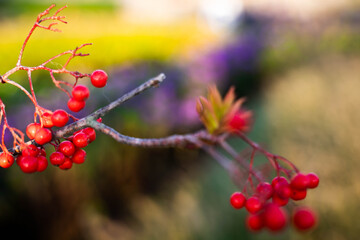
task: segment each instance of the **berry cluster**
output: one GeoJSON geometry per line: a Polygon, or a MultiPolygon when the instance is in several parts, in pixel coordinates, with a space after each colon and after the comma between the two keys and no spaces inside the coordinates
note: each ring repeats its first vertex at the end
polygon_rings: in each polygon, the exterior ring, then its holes
{"type": "MultiPolygon", "coordinates": [[[[50,163],[55,166],[57,166],[61,169],[66,170],[71,168],[73,163],[80,164],[84,163],[86,156],[86,152],[82,149],[92,142],[96,139],[96,133],[94,129],[90,127],[85,128],[75,132],[71,136],[67,137],[61,142],[61,139],[53,138],[52,127],[64,127],[69,121],[71,117],[75,121],[79,120],[61,108],[52,112],[49,110],[39,107],[40,110],[38,115],[40,119],[40,123],[35,122],[28,125],[26,129],[26,134],[33,143],[28,145],[24,143],[20,144],[22,150],[13,154],[6,149],[0,154],[0,166],[4,168],[8,168],[12,166],[15,160],[16,154],[16,161],[21,170],[26,173],[41,172],[47,168],[48,164],[46,153],[44,149],[44,145],[49,143],[54,146],[55,150],[49,157],[50,163]]],[[[89,89],[83,85],[76,85],[72,87],[72,96],[68,102],[68,106],[71,111],[77,112],[84,108],[85,102],[88,98],[90,94],[89,89]]],[[[104,87],[107,82],[107,74],[102,70],[96,70],[91,75],[91,82],[96,87],[104,87]]],[[[101,117],[97,121],[101,122],[101,117]]]]}
{"type": "MultiPolygon", "coordinates": [[[[249,214],[246,220],[246,224],[249,229],[253,231],[258,231],[265,228],[275,232],[284,229],[288,222],[288,218],[286,210],[282,207],[289,203],[289,199],[296,201],[304,199],[307,193],[307,189],[312,189],[317,187],[319,183],[319,179],[317,175],[313,173],[305,174],[299,172],[293,176],[290,182],[283,176],[278,176],[273,179],[271,183],[267,182],[260,182],[257,186],[252,195],[246,198],[244,194],[240,192],[236,192],[231,196],[230,201],[231,205],[236,209],[240,209],[245,207],[249,214]]],[[[299,230],[307,230],[312,228],[316,223],[316,216],[311,209],[303,207],[298,207],[294,209],[292,217],[292,224],[299,230]]]]}
{"type": "MultiPolygon", "coordinates": [[[[82,85],[78,85],[73,88],[70,100],[69,98],[67,105],[69,109],[74,112],[78,112],[84,108],[86,104],[86,102],[85,102],[88,98],[90,94],[89,90],[86,86],[82,85]]],[[[102,70],[95,70],[91,75],[91,79],[92,85],[98,88],[101,88],[105,86],[107,82],[108,77],[106,73],[102,70]]]]}

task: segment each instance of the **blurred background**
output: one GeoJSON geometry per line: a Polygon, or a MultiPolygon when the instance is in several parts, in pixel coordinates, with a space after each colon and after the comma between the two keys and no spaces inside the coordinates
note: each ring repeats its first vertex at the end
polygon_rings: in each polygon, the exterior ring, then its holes
{"type": "MultiPolygon", "coordinates": [[[[16,166],[6,170],[0,168],[0,227],[3,238],[52,239],[208,239],[357,239],[360,233],[357,221],[360,216],[360,177],[358,173],[360,149],[359,107],[360,71],[360,4],[358,0],[304,1],[235,0],[72,0],[63,12],[69,23],[57,26],[63,33],[56,33],[37,29],[24,53],[23,65],[34,66],[54,55],[88,42],[94,45],[81,50],[91,56],[74,59],[68,69],[90,73],[95,69],[104,69],[110,75],[108,85],[103,89],[95,89],[90,86],[91,96],[86,108],[76,115],[81,117],[106,104],[148,79],[162,72],[167,75],[166,81],[158,88],[136,97],[105,117],[102,121],[125,134],[138,137],[160,137],[177,133],[187,133],[202,128],[194,109],[196,97],[205,94],[208,84],[215,83],[224,94],[231,84],[236,86],[237,97],[247,96],[246,108],[254,110],[256,120],[250,138],[265,145],[271,151],[291,159],[303,172],[317,172],[320,177],[320,187],[312,191],[301,204],[310,206],[317,211],[320,219],[317,229],[301,235],[291,228],[277,235],[265,231],[258,234],[248,232],[244,225],[245,212],[232,210],[228,197],[237,190],[227,174],[213,159],[199,151],[171,149],[144,149],[120,145],[108,137],[100,134],[95,142],[86,148],[88,155],[86,162],[65,172],[51,166],[43,173],[26,175],[16,166]]],[[[66,1],[0,0],[0,75],[14,67],[21,45],[38,14],[54,2],[61,8],[66,1]]],[[[4,85],[0,90],[1,97],[6,104],[10,124],[22,130],[32,121],[33,108],[29,101],[14,88],[4,85]]],[[[40,104],[53,110],[66,107],[67,96],[53,86],[47,72],[39,71],[32,76],[40,104]]],[[[16,73],[11,78],[27,87],[26,73],[16,73]]],[[[65,58],[52,63],[53,68],[61,67],[65,58]]],[[[62,75],[56,77],[73,82],[71,78],[62,75]]],[[[235,141],[234,146],[240,150],[243,146],[235,141]]],[[[82,84],[89,84],[89,80],[82,80],[82,84]]]]}

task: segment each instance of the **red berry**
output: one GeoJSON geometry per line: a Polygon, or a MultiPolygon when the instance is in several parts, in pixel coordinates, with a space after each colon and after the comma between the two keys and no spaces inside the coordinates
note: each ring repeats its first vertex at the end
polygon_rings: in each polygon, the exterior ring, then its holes
{"type": "Polygon", "coordinates": [[[69,99],[67,104],[69,109],[74,112],[78,112],[84,108],[85,106],[85,101],[79,101],[73,98],[71,98],[69,99]]]}
{"type": "Polygon", "coordinates": [[[20,160],[18,163],[21,169],[24,173],[32,173],[37,171],[38,166],[38,162],[36,157],[28,156],[23,156],[20,160]]]}
{"type": "Polygon", "coordinates": [[[37,156],[39,153],[39,149],[34,145],[31,144],[29,145],[22,151],[22,155],[25,156],[30,156],[37,157],[37,156]]]}
{"type": "Polygon", "coordinates": [[[281,176],[279,176],[275,177],[272,181],[272,185],[274,189],[275,187],[277,184],[277,183],[281,182],[284,183],[288,183],[287,179],[285,177],[281,176]]]}
{"type": "Polygon", "coordinates": [[[76,149],[75,148],[74,144],[71,142],[67,140],[65,141],[64,141],[59,144],[58,151],[64,154],[64,155],[69,157],[73,155],[76,149]]]}
{"type": "Polygon", "coordinates": [[[74,135],[73,142],[74,145],[79,148],[82,148],[87,146],[89,142],[89,138],[88,135],[82,132],[81,132],[74,135]]]}
{"type": "Polygon", "coordinates": [[[319,182],[319,177],[314,173],[309,173],[307,176],[309,181],[308,186],[308,188],[316,188],[318,186],[319,182]]]}
{"type": "Polygon", "coordinates": [[[246,225],[249,230],[254,231],[258,231],[262,229],[264,225],[264,224],[263,220],[262,215],[258,214],[249,214],[246,219],[246,225]]]}
{"type": "Polygon", "coordinates": [[[62,164],[58,167],[63,170],[67,170],[71,168],[72,166],[73,165],[71,160],[69,159],[71,158],[66,157],[66,158],[63,164],[62,164]]]}
{"type": "Polygon", "coordinates": [[[36,133],[35,138],[35,142],[40,145],[43,145],[51,141],[52,139],[52,134],[50,130],[46,128],[40,128],[36,133]]]}
{"type": "Polygon", "coordinates": [[[305,199],[307,194],[307,190],[305,188],[304,190],[292,189],[292,192],[290,198],[294,200],[300,200],[305,199]]]}
{"type": "Polygon", "coordinates": [[[37,131],[41,128],[41,125],[38,123],[32,123],[28,125],[26,129],[26,133],[28,137],[32,140],[35,138],[35,135],[37,131]]]}
{"type": "Polygon", "coordinates": [[[245,206],[248,212],[253,213],[253,214],[257,212],[262,209],[262,204],[259,198],[255,196],[251,196],[253,197],[248,198],[245,204],[245,206]]]}
{"type": "Polygon", "coordinates": [[[265,200],[269,199],[271,198],[273,194],[273,190],[272,185],[267,182],[263,182],[259,183],[256,189],[256,193],[260,196],[259,197],[264,199],[265,200]]]}
{"type": "Polygon", "coordinates": [[[60,152],[54,152],[50,155],[49,159],[51,164],[56,165],[54,166],[58,166],[64,163],[65,162],[65,158],[66,158],[64,154],[60,152]]]}
{"type": "Polygon", "coordinates": [[[47,155],[45,150],[43,149],[45,148],[40,148],[40,153],[38,153],[42,156],[46,157],[46,155],[47,155]]]}
{"type": "Polygon", "coordinates": [[[48,166],[48,162],[45,156],[40,155],[40,156],[37,157],[38,164],[37,171],[40,172],[44,171],[47,167],[48,166]]]}
{"type": "Polygon", "coordinates": [[[0,155],[0,167],[4,168],[8,168],[12,166],[14,162],[14,158],[11,154],[6,152],[2,152],[0,155]]]}
{"type": "Polygon", "coordinates": [[[273,231],[278,231],[282,230],[285,226],[287,222],[287,215],[285,211],[276,204],[272,203],[269,203],[269,204],[265,206],[265,209],[263,217],[264,219],[264,225],[268,228],[273,231]]]}
{"type": "Polygon", "coordinates": [[[296,228],[303,231],[305,230],[309,230],[311,228],[316,224],[317,220],[317,219],[314,212],[311,209],[303,207],[299,207],[295,209],[293,216],[293,222],[296,228]]]}
{"type": "Polygon", "coordinates": [[[46,112],[42,115],[42,119],[43,127],[48,128],[50,128],[54,126],[53,122],[52,121],[52,114],[48,112],[46,112]]]}
{"type": "Polygon", "coordinates": [[[288,203],[289,199],[290,198],[282,198],[277,195],[278,194],[273,194],[272,198],[272,202],[280,206],[284,206],[288,203]]]}
{"type": "Polygon", "coordinates": [[[303,190],[307,188],[309,183],[309,179],[307,175],[301,173],[297,173],[292,179],[290,183],[291,188],[294,189],[303,190]]]}
{"type": "Polygon", "coordinates": [[[96,138],[96,133],[94,129],[90,127],[88,127],[84,129],[81,131],[88,135],[89,139],[89,143],[93,142],[96,138]]]}
{"type": "Polygon", "coordinates": [[[280,181],[282,182],[278,182],[275,186],[274,191],[278,197],[284,198],[285,199],[289,198],[291,194],[291,190],[290,185],[286,182],[280,181]]]}
{"type": "Polygon", "coordinates": [[[94,87],[101,88],[105,86],[107,82],[108,77],[106,73],[102,70],[95,70],[91,75],[91,82],[94,87]]]}
{"type": "Polygon", "coordinates": [[[86,86],[82,85],[78,85],[74,87],[72,91],[72,96],[75,100],[80,101],[84,101],[88,98],[90,94],[89,90],[86,86]]]}
{"type": "Polygon", "coordinates": [[[68,113],[65,111],[60,109],[55,111],[54,112],[51,119],[53,123],[53,125],[57,127],[61,127],[65,126],[69,119],[68,113]]]}
{"type": "Polygon", "coordinates": [[[19,154],[16,158],[16,162],[19,167],[20,165],[21,160],[24,156],[21,155],[23,154],[19,154]]]}
{"type": "Polygon", "coordinates": [[[241,208],[244,207],[246,200],[245,196],[240,192],[235,192],[235,194],[234,192],[230,198],[230,204],[234,207],[232,208],[239,209],[241,208]]]}
{"type": "Polygon", "coordinates": [[[86,158],[86,151],[82,149],[77,149],[73,155],[71,159],[73,163],[80,164],[84,163],[84,162],[86,158]]]}

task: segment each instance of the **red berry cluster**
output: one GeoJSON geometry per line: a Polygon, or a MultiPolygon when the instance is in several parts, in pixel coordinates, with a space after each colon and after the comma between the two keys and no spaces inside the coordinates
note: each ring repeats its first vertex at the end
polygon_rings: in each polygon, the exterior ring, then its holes
{"type": "MultiPolygon", "coordinates": [[[[86,86],[82,85],[78,85],[73,88],[73,89],[71,93],[72,97],[69,99],[67,104],[69,109],[74,112],[78,112],[84,108],[86,104],[86,100],[88,99],[90,94],[89,90],[86,86]]],[[[106,73],[102,70],[95,70],[91,75],[91,79],[92,85],[98,88],[101,88],[105,86],[107,82],[108,77],[106,73]]]]}
{"type": "MultiPolygon", "coordinates": [[[[313,173],[306,174],[298,173],[293,176],[290,182],[284,177],[278,176],[273,179],[271,184],[267,182],[260,182],[256,188],[253,195],[246,198],[244,194],[240,192],[236,192],[231,196],[230,201],[231,205],[236,209],[240,209],[245,207],[249,214],[246,220],[247,228],[253,231],[258,231],[265,228],[275,232],[284,229],[288,222],[288,218],[286,210],[282,207],[289,203],[289,199],[296,201],[304,199],[307,193],[307,189],[316,188],[319,183],[319,179],[317,175],[313,173]]],[[[298,207],[294,209],[292,217],[292,224],[299,230],[307,230],[312,228],[316,223],[316,217],[313,211],[308,208],[302,207],[298,207]]]]}
{"type": "MultiPolygon", "coordinates": [[[[59,109],[53,112],[39,107],[40,123],[30,123],[26,129],[26,135],[38,145],[29,144],[21,143],[21,152],[16,155],[16,162],[24,173],[42,172],[47,168],[48,163],[43,145],[50,143],[55,147],[55,151],[49,157],[50,163],[64,170],[71,168],[73,163],[80,164],[84,163],[86,156],[86,152],[82,149],[92,142],[96,139],[96,133],[94,129],[90,127],[74,132],[72,136],[66,138],[62,141],[53,137],[52,128],[65,126],[71,117],[75,121],[79,120],[65,111],[66,110],[59,109]]],[[[84,108],[85,102],[89,97],[90,93],[88,88],[83,85],[77,85],[72,88],[72,96],[68,102],[68,106],[71,111],[77,112],[84,108]]],[[[107,82],[107,74],[102,70],[96,70],[91,75],[91,82],[96,87],[104,87],[107,82]]],[[[15,160],[14,155],[4,148],[0,156],[0,167],[7,168],[11,167],[15,160]]],[[[97,120],[101,122],[101,117],[97,120]]]]}

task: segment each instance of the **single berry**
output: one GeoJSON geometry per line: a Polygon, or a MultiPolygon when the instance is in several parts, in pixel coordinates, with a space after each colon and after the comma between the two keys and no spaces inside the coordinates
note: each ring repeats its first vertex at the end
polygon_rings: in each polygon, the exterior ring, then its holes
{"type": "Polygon", "coordinates": [[[41,125],[38,123],[32,123],[28,125],[26,129],[26,133],[28,137],[32,140],[35,138],[35,135],[37,131],[41,128],[41,125]]]}
{"type": "Polygon", "coordinates": [[[74,144],[71,142],[67,140],[65,141],[64,141],[59,144],[58,151],[62,153],[66,156],[69,157],[73,155],[76,149],[75,148],[74,144]]]}
{"type": "Polygon", "coordinates": [[[269,229],[272,231],[278,231],[282,230],[285,226],[287,222],[287,215],[285,211],[276,204],[272,203],[269,203],[269,204],[265,206],[264,215],[263,214],[264,221],[264,225],[269,229]]]}
{"type": "Polygon", "coordinates": [[[81,132],[74,135],[73,142],[74,145],[79,148],[82,148],[87,146],[89,142],[89,138],[88,135],[82,132],[81,132]]]}
{"type": "Polygon", "coordinates": [[[303,207],[299,207],[295,209],[293,216],[293,223],[297,229],[303,231],[311,229],[316,223],[317,221],[316,215],[315,214],[311,209],[303,207]]]}
{"type": "Polygon", "coordinates": [[[46,128],[40,128],[36,133],[35,138],[35,142],[40,145],[43,145],[51,141],[52,139],[52,134],[50,130],[46,128]]]}
{"type": "Polygon", "coordinates": [[[245,204],[245,206],[247,210],[249,213],[253,213],[253,214],[257,212],[262,209],[262,204],[259,198],[255,196],[251,196],[253,197],[248,198],[245,204]]]}
{"type": "Polygon", "coordinates": [[[272,198],[272,202],[278,205],[279,206],[284,206],[289,202],[289,198],[284,198],[280,197],[276,194],[273,194],[272,198]]]}
{"type": "Polygon", "coordinates": [[[38,153],[42,156],[46,157],[47,156],[46,152],[44,148],[40,148],[40,153],[38,153]]]}
{"type": "Polygon", "coordinates": [[[0,155],[0,167],[4,168],[8,168],[12,166],[14,162],[14,158],[11,154],[6,152],[2,152],[0,155]]]}
{"type": "Polygon", "coordinates": [[[65,126],[68,121],[69,121],[69,117],[67,112],[63,110],[59,109],[59,110],[54,111],[51,119],[53,123],[53,125],[57,127],[61,127],[65,126]]]}
{"type": "Polygon", "coordinates": [[[301,173],[297,173],[292,179],[290,183],[291,188],[294,189],[303,190],[307,188],[309,183],[309,179],[307,175],[301,173]]]}
{"type": "Polygon", "coordinates": [[[262,198],[266,200],[271,198],[273,194],[273,189],[271,184],[267,182],[262,182],[260,183],[259,183],[256,189],[256,193],[258,194],[260,198],[262,198]]]}
{"type": "Polygon", "coordinates": [[[35,145],[31,144],[29,145],[22,151],[22,155],[25,156],[30,156],[37,157],[40,151],[39,150],[35,145]]]}
{"type": "Polygon", "coordinates": [[[298,200],[302,200],[306,198],[307,192],[307,191],[305,188],[304,190],[292,189],[292,192],[290,198],[296,201],[298,200]]]}
{"type": "Polygon", "coordinates": [[[107,82],[108,77],[105,71],[101,70],[95,70],[91,75],[91,82],[94,87],[101,88],[105,86],[107,82]]]}
{"type": "Polygon", "coordinates": [[[288,183],[287,179],[285,177],[281,176],[279,176],[275,177],[272,181],[272,186],[274,189],[276,185],[280,182],[284,183],[288,183]]]}
{"type": "Polygon", "coordinates": [[[21,169],[24,173],[32,173],[37,171],[38,166],[38,162],[36,157],[28,156],[23,156],[20,160],[18,163],[21,169]]]}
{"type": "Polygon", "coordinates": [[[73,165],[71,160],[67,157],[66,158],[63,164],[62,164],[58,167],[63,170],[67,170],[71,168],[72,166],[73,165]]]}
{"type": "Polygon", "coordinates": [[[264,225],[264,224],[263,220],[262,215],[258,214],[249,214],[246,219],[246,225],[249,230],[254,231],[258,231],[262,229],[264,225]]]}
{"type": "Polygon", "coordinates": [[[16,162],[19,167],[20,165],[20,163],[22,159],[24,156],[21,154],[19,154],[16,158],[16,162]]]}
{"type": "Polygon", "coordinates": [[[71,98],[69,99],[67,104],[69,109],[74,112],[78,112],[84,108],[85,106],[85,101],[79,101],[73,98],[71,98]]]}
{"type": "Polygon", "coordinates": [[[308,188],[316,188],[318,186],[319,182],[319,177],[314,173],[309,173],[307,176],[309,181],[308,186],[308,188]]]}
{"type": "Polygon", "coordinates": [[[87,100],[90,94],[89,90],[86,86],[82,85],[78,85],[74,87],[72,91],[72,96],[75,100],[79,101],[83,101],[87,100]]]}
{"type": "Polygon", "coordinates": [[[37,167],[37,171],[40,172],[44,171],[47,167],[48,166],[48,162],[45,156],[40,155],[40,156],[37,157],[38,166],[37,167]]]}
{"type": "Polygon", "coordinates": [[[88,135],[89,139],[89,143],[93,142],[96,138],[96,133],[94,129],[90,127],[88,127],[84,129],[81,131],[88,135]]]}
{"type": "Polygon", "coordinates": [[[86,151],[82,149],[77,149],[71,158],[72,162],[77,164],[81,164],[84,163],[84,162],[86,158],[86,151]]]}
{"type": "Polygon", "coordinates": [[[280,197],[286,199],[290,197],[291,193],[291,189],[289,184],[288,183],[288,182],[281,181],[276,184],[275,183],[274,191],[278,197],[280,197]]]}
{"type": "Polygon", "coordinates": [[[240,192],[235,192],[235,194],[234,192],[230,198],[230,204],[234,207],[232,208],[239,209],[241,208],[244,207],[246,200],[245,196],[240,192]]]}
{"type": "Polygon", "coordinates": [[[54,152],[50,155],[49,159],[51,164],[56,165],[54,166],[58,166],[64,163],[65,161],[65,155],[61,152],[54,152]]]}
{"type": "Polygon", "coordinates": [[[43,127],[48,128],[50,128],[54,126],[53,122],[52,121],[52,114],[48,112],[46,112],[42,115],[42,119],[43,127]]]}

